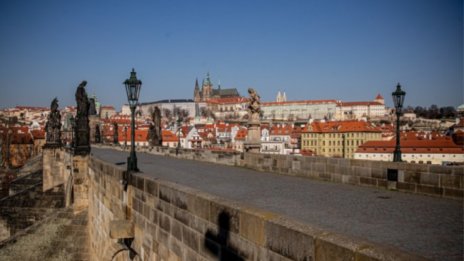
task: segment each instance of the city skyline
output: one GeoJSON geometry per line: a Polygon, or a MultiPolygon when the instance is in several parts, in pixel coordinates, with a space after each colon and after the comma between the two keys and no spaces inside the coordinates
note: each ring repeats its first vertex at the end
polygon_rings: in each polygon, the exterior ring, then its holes
{"type": "Polygon", "coordinates": [[[1,2],[0,7],[0,33],[7,36],[0,44],[0,108],[11,107],[18,105],[47,106],[56,95],[62,107],[74,104],[74,90],[82,79],[89,82],[87,90],[90,95],[95,94],[103,105],[113,105],[119,109],[127,100],[122,82],[128,77],[133,66],[143,83],[140,101],[145,102],[167,99],[193,98],[193,89],[196,77],[201,82],[206,73],[210,73],[216,87],[220,81],[223,88],[237,88],[244,97],[249,86],[255,88],[265,102],[274,100],[278,91],[286,92],[288,100],[308,100],[331,99],[347,101],[372,100],[379,93],[383,95],[388,106],[392,107],[391,94],[399,81],[407,93],[405,106],[458,106],[463,103],[462,52],[463,6],[462,1],[359,1],[347,3],[343,1],[309,1],[305,2],[263,1],[254,2],[176,1],[139,2],[132,4],[121,2],[93,2],[63,3],[59,1],[27,2],[1,2]]]}

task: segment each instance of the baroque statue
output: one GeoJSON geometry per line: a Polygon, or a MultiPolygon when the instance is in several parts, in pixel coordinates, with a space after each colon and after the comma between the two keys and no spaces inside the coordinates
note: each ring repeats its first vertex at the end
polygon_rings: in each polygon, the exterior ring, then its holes
{"type": "Polygon", "coordinates": [[[95,143],[101,143],[101,133],[99,124],[98,123],[95,127],[95,143]]]}
{"type": "Polygon", "coordinates": [[[113,143],[115,144],[119,144],[118,129],[118,125],[115,121],[113,124],[113,143]]]}
{"type": "Polygon", "coordinates": [[[77,106],[77,111],[75,121],[76,124],[75,131],[74,153],[78,155],[87,155],[90,151],[90,129],[88,115],[89,117],[89,110],[90,104],[85,88],[87,81],[82,81],[77,88],[75,95],[77,106]]]}
{"type": "Polygon", "coordinates": [[[260,120],[261,108],[260,97],[257,93],[253,88],[249,88],[248,90],[249,96],[250,94],[248,108],[249,118],[249,122],[259,122],[260,120]]]}
{"type": "Polygon", "coordinates": [[[152,146],[161,146],[162,144],[161,116],[161,112],[158,106],[155,106],[154,109],[151,114],[152,119],[152,123],[150,125],[148,136],[149,144],[152,146]]]}
{"type": "Polygon", "coordinates": [[[58,99],[54,98],[51,104],[50,109],[50,113],[48,116],[47,122],[45,127],[46,131],[46,147],[57,147],[61,146],[61,115],[58,109],[58,99]]]}

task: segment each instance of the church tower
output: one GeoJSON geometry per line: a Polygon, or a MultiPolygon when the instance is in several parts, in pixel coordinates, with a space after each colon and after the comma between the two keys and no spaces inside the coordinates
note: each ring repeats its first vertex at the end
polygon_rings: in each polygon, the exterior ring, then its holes
{"type": "Polygon", "coordinates": [[[197,78],[195,82],[194,93],[194,101],[197,103],[201,101],[200,90],[198,83],[198,79],[197,78]]]}
{"type": "Polygon", "coordinates": [[[202,100],[205,101],[209,100],[211,98],[212,94],[213,86],[211,82],[209,72],[208,72],[206,76],[206,79],[203,80],[202,89],[202,100]]]}

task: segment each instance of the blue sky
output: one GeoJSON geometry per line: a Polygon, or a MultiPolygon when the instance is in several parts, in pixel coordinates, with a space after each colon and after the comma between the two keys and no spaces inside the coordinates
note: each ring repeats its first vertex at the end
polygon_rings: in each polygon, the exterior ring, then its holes
{"type": "Polygon", "coordinates": [[[428,106],[435,104],[442,106],[457,106],[463,103],[463,2],[451,0],[392,0],[314,1],[310,0],[224,1],[184,1],[174,0],[140,1],[25,1],[0,1],[0,108],[21,105],[48,106],[56,95],[60,101],[60,106],[75,105],[74,92],[81,80],[88,80],[87,93],[96,95],[102,103],[115,105],[119,109],[126,99],[123,83],[133,66],[143,82],[140,101],[144,102],[169,98],[192,98],[195,78],[202,80],[208,70],[215,84],[220,80],[223,88],[236,88],[245,96],[247,87],[254,87],[265,101],[273,100],[279,90],[286,92],[288,99],[338,99],[346,101],[372,100],[379,93],[385,97],[387,104],[391,105],[391,93],[399,81],[407,93],[405,104],[428,106]]]}

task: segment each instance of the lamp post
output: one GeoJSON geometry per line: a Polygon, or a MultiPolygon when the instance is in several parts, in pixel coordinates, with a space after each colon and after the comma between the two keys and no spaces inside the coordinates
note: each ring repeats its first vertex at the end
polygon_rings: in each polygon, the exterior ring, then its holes
{"type": "Polygon", "coordinates": [[[181,120],[178,115],[177,117],[177,127],[176,125],[177,131],[178,141],[176,149],[176,154],[177,156],[180,148],[180,139],[181,123],[180,125],[181,120]]]}
{"type": "Polygon", "coordinates": [[[396,146],[394,151],[393,160],[395,162],[402,162],[401,158],[400,141],[400,117],[406,92],[405,93],[402,89],[401,91],[401,85],[398,83],[396,87],[396,91],[392,92],[392,96],[395,108],[397,118],[396,131],[396,146]]]}
{"type": "Polygon", "coordinates": [[[139,79],[137,79],[135,70],[133,68],[130,74],[130,78],[125,80],[123,84],[125,85],[128,100],[131,112],[131,148],[130,155],[127,162],[127,171],[133,171],[138,172],[137,164],[137,160],[135,150],[135,110],[137,105],[141,87],[142,83],[139,79]]]}

